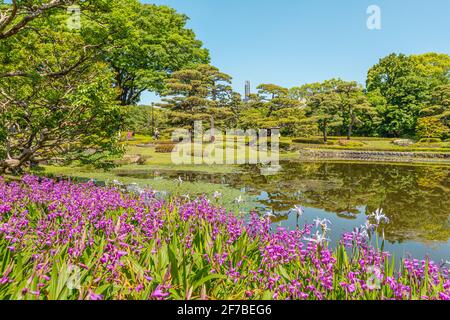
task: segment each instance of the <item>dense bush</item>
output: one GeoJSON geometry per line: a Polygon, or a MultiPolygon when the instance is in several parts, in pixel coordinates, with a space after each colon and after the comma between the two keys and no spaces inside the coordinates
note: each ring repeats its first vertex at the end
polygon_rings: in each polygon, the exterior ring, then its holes
{"type": "Polygon", "coordinates": [[[442,140],[438,138],[423,138],[418,141],[421,143],[434,143],[441,142],[442,140]]]}
{"type": "MultiPolygon", "coordinates": [[[[417,125],[416,130],[417,137],[421,139],[431,138],[432,139],[437,139],[439,140],[445,136],[449,132],[449,128],[445,125],[442,122],[439,118],[433,117],[426,117],[424,118],[420,118],[417,125]]],[[[435,140],[431,142],[436,142],[435,140]]]]}
{"type": "Polygon", "coordinates": [[[176,144],[174,143],[166,143],[162,144],[157,144],[155,147],[155,152],[158,153],[171,153],[174,149],[176,146],[176,144]]]}
{"type": "Polygon", "coordinates": [[[287,151],[288,151],[292,148],[292,144],[288,142],[282,141],[281,142],[280,140],[279,145],[280,150],[287,151]]]}

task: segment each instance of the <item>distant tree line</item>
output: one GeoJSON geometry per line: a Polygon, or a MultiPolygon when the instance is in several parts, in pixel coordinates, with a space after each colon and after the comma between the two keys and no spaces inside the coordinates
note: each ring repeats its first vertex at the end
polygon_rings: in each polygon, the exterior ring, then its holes
{"type": "Polygon", "coordinates": [[[446,139],[450,132],[450,56],[446,54],[428,53],[419,55],[392,54],[382,59],[369,70],[365,87],[354,81],[345,81],[341,79],[332,79],[317,83],[306,84],[298,87],[286,88],[273,84],[262,84],[257,87],[257,93],[250,95],[248,101],[243,101],[240,95],[232,90],[230,76],[209,65],[199,65],[195,67],[174,72],[166,81],[161,106],[168,110],[168,120],[170,126],[191,128],[194,120],[217,119],[216,123],[227,127],[252,128],[268,128],[279,127],[285,136],[306,136],[320,134],[326,143],[328,135],[346,136],[349,140],[354,135],[363,136],[429,138],[446,139]]]}

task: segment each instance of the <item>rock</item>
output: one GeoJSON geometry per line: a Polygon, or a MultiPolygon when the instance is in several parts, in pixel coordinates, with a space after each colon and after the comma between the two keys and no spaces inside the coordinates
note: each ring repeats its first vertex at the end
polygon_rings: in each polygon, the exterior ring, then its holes
{"type": "Polygon", "coordinates": [[[126,155],[120,160],[115,161],[115,163],[119,165],[134,164],[142,165],[145,164],[146,160],[145,158],[140,155],[126,155]]]}
{"type": "Polygon", "coordinates": [[[136,147],[143,148],[147,148],[154,147],[154,144],[153,143],[150,143],[146,144],[136,144],[136,147]]]}
{"type": "Polygon", "coordinates": [[[16,167],[20,165],[20,161],[15,159],[7,159],[3,162],[7,165],[6,166],[11,168],[16,167]]]}
{"type": "Polygon", "coordinates": [[[392,143],[396,145],[406,147],[410,146],[414,144],[414,141],[413,141],[409,139],[396,139],[398,140],[394,140],[392,143]]]}

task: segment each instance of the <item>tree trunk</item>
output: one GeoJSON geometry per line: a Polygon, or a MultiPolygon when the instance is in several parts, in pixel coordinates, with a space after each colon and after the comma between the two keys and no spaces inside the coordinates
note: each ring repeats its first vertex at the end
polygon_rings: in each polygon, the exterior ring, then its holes
{"type": "Polygon", "coordinates": [[[355,122],[355,118],[353,113],[353,109],[351,109],[350,112],[350,119],[349,123],[347,136],[347,140],[351,140],[352,133],[353,129],[353,126],[355,122]]]}
{"type": "Polygon", "coordinates": [[[327,143],[327,126],[328,125],[324,124],[323,133],[323,137],[324,143],[327,143]]]}

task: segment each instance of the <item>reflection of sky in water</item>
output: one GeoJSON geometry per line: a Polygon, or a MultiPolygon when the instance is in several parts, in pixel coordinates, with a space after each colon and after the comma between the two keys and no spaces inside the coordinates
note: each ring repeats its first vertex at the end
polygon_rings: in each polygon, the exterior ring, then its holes
{"type": "MultiPolygon", "coordinates": [[[[320,209],[306,207],[304,210],[304,215],[297,220],[296,214],[286,212],[287,219],[272,223],[274,228],[280,226],[289,229],[295,229],[297,225],[302,226],[305,224],[314,224],[313,220],[317,218],[323,219],[325,218],[331,221],[330,231],[327,237],[331,240],[332,246],[338,243],[344,233],[362,225],[366,222],[365,207],[359,207],[360,214],[356,215],[354,219],[342,219],[332,212],[328,212],[320,209]]],[[[392,243],[388,241],[385,242],[384,250],[393,254],[396,260],[409,257],[418,258],[420,259],[427,256],[437,262],[444,260],[450,260],[450,240],[447,242],[433,242],[425,243],[414,241],[408,241],[401,243],[392,243]]]]}

